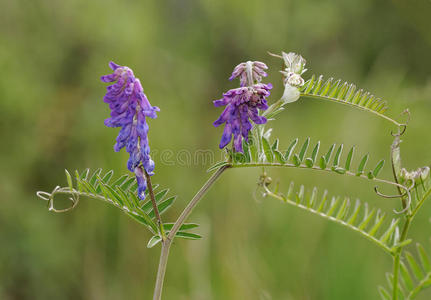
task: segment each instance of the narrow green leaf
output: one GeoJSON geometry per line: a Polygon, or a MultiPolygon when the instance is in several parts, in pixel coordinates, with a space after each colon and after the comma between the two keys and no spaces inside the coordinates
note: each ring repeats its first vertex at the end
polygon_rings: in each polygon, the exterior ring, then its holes
{"type": "Polygon", "coordinates": [[[340,198],[341,197],[333,197],[331,201],[331,203],[327,212],[326,211],[326,215],[331,216],[332,216],[332,215],[335,211],[338,205],[340,198]]]}
{"type": "Polygon", "coordinates": [[[110,185],[111,187],[115,187],[122,184],[127,178],[128,178],[130,177],[126,174],[123,175],[116,180],[111,184],[110,185]]]}
{"type": "Polygon", "coordinates": [[[82,180],[81,183],[83,187],[83,190],[88,193],[92,194],[97,195],[97,192],[95,188],[86,181],[84,180],[82,180]]]}
{"type": "Polygon", "coordinates": [[[343,219],[346,213],[347,212],[350,205],[350,201],[347,197],[343,202],[336,216],[336,219],[341,220],[343,219]]]}
{"type": "Polygon", "coordinates": [[[381,160],[376,166],[374,170],[373,171],[373,176],[376,177],[377,177],[385,162],[384,160],[381,160]]]}
{"type": "Polygon", "coordinates": [[[273,163],[273,153],[269,143],[268,139],[264,137],[262,137],[262,144],[264,152],[266,158],[269,163],[273,163]]]}
{"type": "Polygon", "coordinates": [[[304,143],[301,149],[299,154],[299,158],[301,162],[303,161],[307,150],[309,145],[310,140],[309,136],[304,143]]]}
{"type": "Polygon", "coordinates": [[[311,196],[308,198],[307,205],[308,208],[312,208],[314,206],[317,196],[317,189],[315,186],[312,191],[311,196]]]}
{"type": "Polygon", "coordinates": [[[279,139],[276,139],[271,147],[272,150],[278,150],[279,143],[279,139]]]}
{"type": "Polygon", "coordinates": [[[109,185],[103,185],[104,188],[106,188],[108,195],[109,193],[109,198],[113,201],[117,202],[118,203],[122,206],[126,205],[125,204],[119,194],[109,185]]]}
{"type": "Polygon", "coordinates": [[[301,185],[299,190],[295,196],[296,196],[296,202],[299,203],[303,203],[304,196],[305,192],[305,187],[302,185],[301,185]]]}
{"type": "Polygon", "coordinates": [[[364,172],[365,167],[369,157],[369,154],[366,154],[361,160],[360,164],[359,165],[358,170],[356,174],[358,176],[362,175],[364,172]]]}
{"type": "Polygon", "coordinates": [[[319,91],[321,87],[323,79],[323,77],[324,76],[320,75],[317,80],[313,87],[313,91],[311,93],[314,95],[318,94],[319,91]]]}
{"type": "Polygon", "coordinates": [[[331,86],[331,84],[334,79],[332,77],[328,79],[322,87],[322,89],[320,93],[321,96],[326,96],[326,95],[328,92],[331,86]]]}
{"type": "MultiPolygon", "coordinates": [[[[199,224],[193,223],[186,223],[182,225],[181,225],[179,230],[181,231],[193,229],[199,227],[199,224]]],[[[163,227],[166,231],[170,231],[172,228],[174,224],[175,223],[165,223],[164,222],[163,227]]]]}
{"type": "Polygon", "coordinates": [[[429,258],[424,248],[421,244],[417,243],[416,245],[419,256],[423,267],[426,272],[430,272],[431,271],[431,267],[429,258]]]}
{"type": "Polygon", "coordinates": [[[370,236],[374,236],[382,224],[385,218],[386,218],[386,214],[382,214],[381,218],[380,216],[379,218],[379,212],[378,214],[377,213],[378,217],[377,216],[376,221],[374,225],[368,232],[368,233],[370,236]]]}
{"type": "Polygon", "coordinates": [[[374,215],[376,211],[374,207],[370,212],[369,215],[367,212],[365,213],[363,221],[358,225],[358,229],[362,230],[366,229],[365,228],[368,224],[374,215]]]}
{"type": "Polygon", "coordinates": [[[93,174],[88,182],[91,186],[95,187],[96,181],[97,181],[97,177],[99,177],[102,171],[102,169],[100,168],[96,170],[93,174]]]}
{"type": "Polygon", "coordinates": [[[84,180],[88,180],[89,172],[90,171],[88,167],[87,169],[84,170],[79,177],[80,177],[80,179],[84,180]]]}
{"type": "Polygon", "coordinates": [[[310,92],[314,85],[315,75],[311,75],[313,76],[304,84],[304,92],[302,93],[307,94],[310,92]]]}
{"type": "Polygon", "coordinates": [[[121,188],[117,186],[116,189],[116,191],[121,198],[123,202],[129,209],[129,210],[133,210],[134,205],[133,205],[132,201],[121,188]]]}
{"type": "Polygon", "coordinates": [[[325,156],[325,159],[326,163],[329,163],[331,157],[334,149],[336,145],[337,144],[333,144],[333,146],[332,144],[325,156]]]}
{"type": "Polygon", "coordinates": [[[361,206],[361,202],[358,200],[357,199],[355,206],[354,211],[347,222],[348,224],[353,225],[355,222],[358,215],[360,211],[361,206]]]}
{"type": "Polygon", "coordinates": [[[70,191],[73,191],[73,189],[74,191],[72,178],[69,172],[65,169],[65,173],[66,175],[67,181],[70,191]]]}
{"type": "Polygon", "coordinates": [[[80,175],[76,169],[75,172],[75,176],[77,184],[78,190],[80,192],[82,192],[84,189],[83,184],[82,186],[80,175]]]}
{"type": "Polygon", "coordinates": [[[349,171],[351,166],[352,159],[354,154],[355,147],[353,146],[350,150],[347,156],[345,167],[346,170],[349,171]]]}
{"type": "Polygon", "coordinates": [[[195,240],[203,238],[201,237],[203,236],[196,234],[187,232],[179,231],[178,231],[175,236],[179,238],[190,239],[195,240]]]}
{"type": "Polygon", "coordinates": [[[119,186],[123,191],[127,191],[130,186],[136,181],[135,177],[131,177],[126,180],[119,186]]]}
{"type": "Polygon", "coordinates": [[[294,182],[292,181],[291,180],[288,191],[286,198],[292,200],[293,200],[292,196],[294,192],[294,182]]]}
{"type": "Polygon", "coordinates": [[[274,150],[274,155],[277,161],[281,164],[285,164],[286,163],[286,159],[285,161],[283,154],[277,150],[274,150]]]}
{"type": "Polygon", "coordinates": [[[382,243],[386,243],[395,230],[398,223],[399,223],[399,219],[393,219],[390,226],[380,238],[380,240],[382,243]]]}
{"type": "Polygon", "coordinates": [[[328,95],[328,97],[333,98],[334,98],[334,96],[338,93],[339,89],[338,88],[341,82],[341,80],[340,79],[335,82],[334,83],[331,87],[330,91],[328,95]]]}
{"type": "Polygon", "coordinates": [[[316,161],[317,156],[319,151],[320,145],[320,141],[318,141],[312,152],[311,161],[312,159],[312,162],[313,166],[316,161]]]}
{"type": "Polygon", "coordinates": [[[113,176],[114,172],[115,171],[111,170],[105,174],[102,179],[102,182],[105,184],[109,184],[109,182],[113,176]]]}
{"type": "Polygon", "coordinates": [[[243,143],[244,159],[244,163],[249,163],[251,160],[250,152],[248,142],[245,141],[245,139],[243,139],[243,143]]]}
{"type": "Polygon", "coordinates": [[[378,288],[380,295],[382,299],[383,300],[391,300],[391,297],[387,290],[384,287],[380,286],[378,288]]]}
{"type": "Polygon", "coordinates": [[[292,153],[294,149],[298,142],[298,138],[297,138],[293,141],[292,141],[287,150],[284,157],[286,161],[289,160],[292,153]]]}
{"type": "Polygon", "coordinates": [[[151,248],[158,244],[162,239],[158,236],[157,235],[152,237],[151,238],[148,243],[147,246],[147,248],[151,248]]]}
{"type": "Polygon", "coordinates": [[[413,280],[405,264],[401,261],[400,264],[400,270],[401,276],[405,285],[408,290],[413,290],[414,287],[413,280]]]}
{"type": "Polygon", "coordinates": [[[341,144],[337,150],[336,154],[334,158],[333,164],[333,168],[334,166],[335,168],[339,166],[341,154],[342,154],[343,146],[343,144],[341,144]]]}
{"type": "Polygon", "coordinates": [[[422,279],[424,276],[423,272],[420,267],[416,261],[413,257],[411,253],[406,251],[405,254],[405,256],[413,273],[418,280],[422,280],[422,279]]]}
{"type": "Polygon", "coordinates": [[[317,212],[319,212],[323,211],[324,207],[325,209],[325,203],[326,205],[328,191],[326,189],[323,194],[322,199],[319,206],[317,210],[317,212]]]}
{"type": "Polygon", "coordinates": [[[326,156],[322,156],[320,159],[319,166],[322,170],[326,169],[327,165],[327,163],[325,157],[326,156]]]}
{"type": "MultiPolygon", "coordinates": [[[[170,197],[164,201],[157,205],[160,216],[162,214],[172,205],[176,198],[176,196],[171,196],[173,197],[170,197]]],[[[155,214],[152,208],[151,211],[147,214],[151,217],[149,218],[154,218],[155,216],[155,214]]]]}

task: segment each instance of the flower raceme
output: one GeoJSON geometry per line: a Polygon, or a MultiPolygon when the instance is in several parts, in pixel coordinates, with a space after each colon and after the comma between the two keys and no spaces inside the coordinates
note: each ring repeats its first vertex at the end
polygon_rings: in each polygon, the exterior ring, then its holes
{"type": "Polygon", "coordinates": [[[212,102],[217,107],[222,106],[226,106],[219,118],[213,123],[216,128],[225,123],[224,131],[219,146],[221,149],[231,142],[233,135],[233,147],[236,152],[243,152],[242,140],[248,141],[249,131],[253,128],[250,119],[256,124],[263,124],[267,122],[266,118],[259,115],[259,110],[266,110],[268,107],[266,99],[270,94],[269,90],[272,88],[272,84],[265,84],[261,83],[262,77],[268,76],[264,70],[268,68],[264,63],[255,61],[255,62],[247,61],[249,62],[242,63],[235,67],[230,80],[239,77],[240,81],[240,88],[232,89],[223,94],[223,98],[212,102]]]}
{"type": "Polygon", "coordinates": [[[150,156],[150,149],[148,139],[148,133],[149,127],[146,121],[146,117],[157,118],[156,112],[160,109],[150,104],[144,92],[139,79],[135,77],[132,70],[125,66],[120,66],[110,61],[109,66],[114,71],[112,74],[101,76],[101,82],[113,82],[115,83],[107,87],[107,92],[104,97],[104,102],[108,103],[111,110],[111,117],[105,120],[105,125],[109,127],[121,127],[113,149],[117,152],[125,147],[130,156],[126,166],[130,171],[135,173],[138,186],[138,197],[143,200],[145,197],[145,191],[147,187],[145,177],[153,175],[155,166],[154,162],[150,156]]]}

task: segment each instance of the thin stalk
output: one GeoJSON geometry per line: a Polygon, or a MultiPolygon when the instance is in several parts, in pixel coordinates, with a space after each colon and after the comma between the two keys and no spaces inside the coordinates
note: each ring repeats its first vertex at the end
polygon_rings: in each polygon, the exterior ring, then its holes
{"type": "Polygon", "coordinates": [[[175,236],[181,226],[186,220],[194,208],[200,200],[210,188],[216,181],[224,171],[230,167],[230,165],[226,165],[218,169],[208,180],[201,188],[196,194],[185,208],[173,226],[171,230],[168,235],[168,239],[172,240],[175,236]]]}
{"type": "Polygon", "coordinates": [[[218,169],[208,180],[201,188],[192,199],[188,204],[180,215],[167,236],[166,239],[162,240],[162,246],[157,275],[155,288],[153,298],[153,300],[160,300],[161,298],[164,279],[165,274],[167,266],[168,259],[170,247],[175,236],[178,231],[183,224],[191,213],[194,208],[197,204],[225,170],[231,166],[229,164],[218,169]]]}
{"type": "Polygon", "coordinates": [[[171,240],[163,240],[162,243],[161,252],[158,269],[156,281],[155,288],[153,296],[153,300],[160,300],[161,298],[163,286],[164,278],[166,270],[169,254],[171,244],[171,240]]]}
{"type": "Polygon", "coordinates": [[[152,204],[153,208],[153,210],[157,219],[158,224],[160,233],[162,240],[165,240],[166,238],[165,231],[164,233],[163,225],[158,209],[154,194],[154,191],[153,191],[151,179],[148,173],[145,170],[145,174],[148,190],[152,204]]]}

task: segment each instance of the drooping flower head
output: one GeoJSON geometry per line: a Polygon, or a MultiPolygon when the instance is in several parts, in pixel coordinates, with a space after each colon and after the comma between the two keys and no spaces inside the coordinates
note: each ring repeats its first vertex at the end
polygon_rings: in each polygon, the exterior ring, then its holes
{"type": "Polygon", "coordinates": [[[240,81],[240,88],[232,89],[223,94],[223,98],[212,102],[217,107],[222,106],[226,106],[219,118],[213,123],[216,128],[225,122],[224,131],[219,146],[222,150],[231,141],[233,135],[233,145],[236,152],[243,152],[242,140],[248,141],[249,132],[253,127],[250,119],[256,124],[263,124],[267,122],[266,118],[259,115],[259,110],[266,110],[268,107],[266,99],[270,94],[269,90],[272,88],[272,84],[265,84],[261,83],[262,78],[268,75],[263,71],[268,68],[264,63],[255,61],[255,62],[247,61],[249,62],[242,63],[235,67],[230,80],[239,77],[240,81]]]}
{"type": "Polygon", "coordinates": [[[107,87],[107,92],[104,98],[104,102],[108,103],[111,110],[111,117],[105,120],[105,125],[109,127],[121,127],[113,149],[117,152],[125,147],[130,156],[126,166],[130,171],[135,173],[138,185],[138,197],[143,200],[145,196],[146,185],[145,174],[153,175],[155,166],[154,162],[150,156],[150,149],[148,141],[148,132],[149,128],[145,117],[156,118],[156,113],[160,109],[150,104],[144,92],[139,79],[135,77],[132,70],[125,66],[120,66],[110,61],[109,66],[114,71],[112,74],[101,76],[101,82],[113,82],[115,83],[107,87]]]}

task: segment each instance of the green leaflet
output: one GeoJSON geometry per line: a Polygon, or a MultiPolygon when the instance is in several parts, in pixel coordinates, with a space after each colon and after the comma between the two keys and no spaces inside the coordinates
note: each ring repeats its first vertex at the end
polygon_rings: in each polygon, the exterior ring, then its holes
{"type": "Polygon", "coordinates": [[[366,111],[370,112],[398,126],[402,125],[385,114],[388,107],[387,102],[361,89],[357,89],[355,85],[346,82],[342,83],[341,80],[334,81],[334,79],[330,78],[325,81],[322,76],[319,76],[318,80],[315,80],[314,74],[310,79],[306,81],[304,85],[300,88],[301,96],[324,100],[346,105],[366,111]]]}
{"type": "MultiPolygon", "coordinates": [[[[104,201],[115,206],[136,221],[144,225],[153,233],[157,233],[158,231],[151,201],[147,190],[145,202],[138,199],[135,188],[136,182],[135,178],[124,175],[112,181],[114,171],[103,173],[102,169],[98,169],[91,174],[89,169],[85,169],[81,174],[75,170],[76,187],[74,187],[72,177],[66,169],[65,171],[68,187],[58,189],[53,193],[69,193],[73,197],[84,196],[104,201]]],[[[155,193],[155,198],[160,215],[171,207],[177,196],[168,196],[169,189],[164,189],[155,193]]],[[[181,231],[194,228],[198,225],[196,224],[185,224],[181,227],[181,231]]],[[[186,233],[184,237],[193,238],[198,238],[193,235],[187,235],[186,233]]],[[[157,190],[158,185],[153,185],[153,190],[157,190]]],[[[155,238],[150,242],[156,243],[155,238]]]]}
{"type": "Polygon", "coordinates": [[[275,193],[266,188],[266,194],[271,197],[281,200],[286,203],[297,207],[334,222],[348,228],[352,229],[373,242],[387,252],[392,255],[399,245],[396,235],[399,219],[394,219],[390,222],[385,222],[386,219],[384,214],[374,208],[370,210],[367,203],[363,204],[357,199],[353,209],[350,198],[332,197],[328,203],[327,192],[319,193],[316,187],[308,191],[301,185],[298,190],[294,191],[294,184],[292,181],[286,195],[275,193]]]}
{"type": "MultiPolygon", "coordinates": [[[[416,245],[415,253],[407,251],[404,254],[400,264],[398,284],[398,288],[399,299],[415,299],[419,292],[431,286],[431,271],[429,255],[423,246],[419,242],[416,245]]],[[[392,293],[393,287],[393,278],[392,274],[388,274],[390,281],[388,282],[390,294],[392,293]]],[[[385,299],[382,295],[382,299],[385,299]]]]}
{"type": "MultiPolygon", "coordinates": [[[[331,171],[337,174],[344,174],[352,176],[359,176],[373,180],[377,178],[384,166],[384,160],[379,161],[375,168],[370,170],[365,170],[369,155],[367,154],[361,158],[360,162],[355,162],[355,146],[348,149],[347,155],[343,159],[344,144],[339,145],[333,144],[328,149],[322,149],[321,142],[317,141],[314,145],[311,143],[311,138],[306,138],[302,143],[300,147],[296,147],[299,143],[299,139],[295,138],[289,145],[284,154],[277,149],[282,149],[282,142],[277,139],[272,143],[267,137],[261,137],[261,147],[256,144],[256,140],[250,139],[246,149],[253,149],[257,152],[247,154],[237,153],[232,154],[233,161],[231,167],[263,166],[276,164],[281,166],[303,168],[315,169],[331,171]],[[313,145],[311,154],[309,152],[310,145],[313,145]]],[[[229,163],[225,162],[220,162],[209,169],[213,170],[229,163]]]]}

